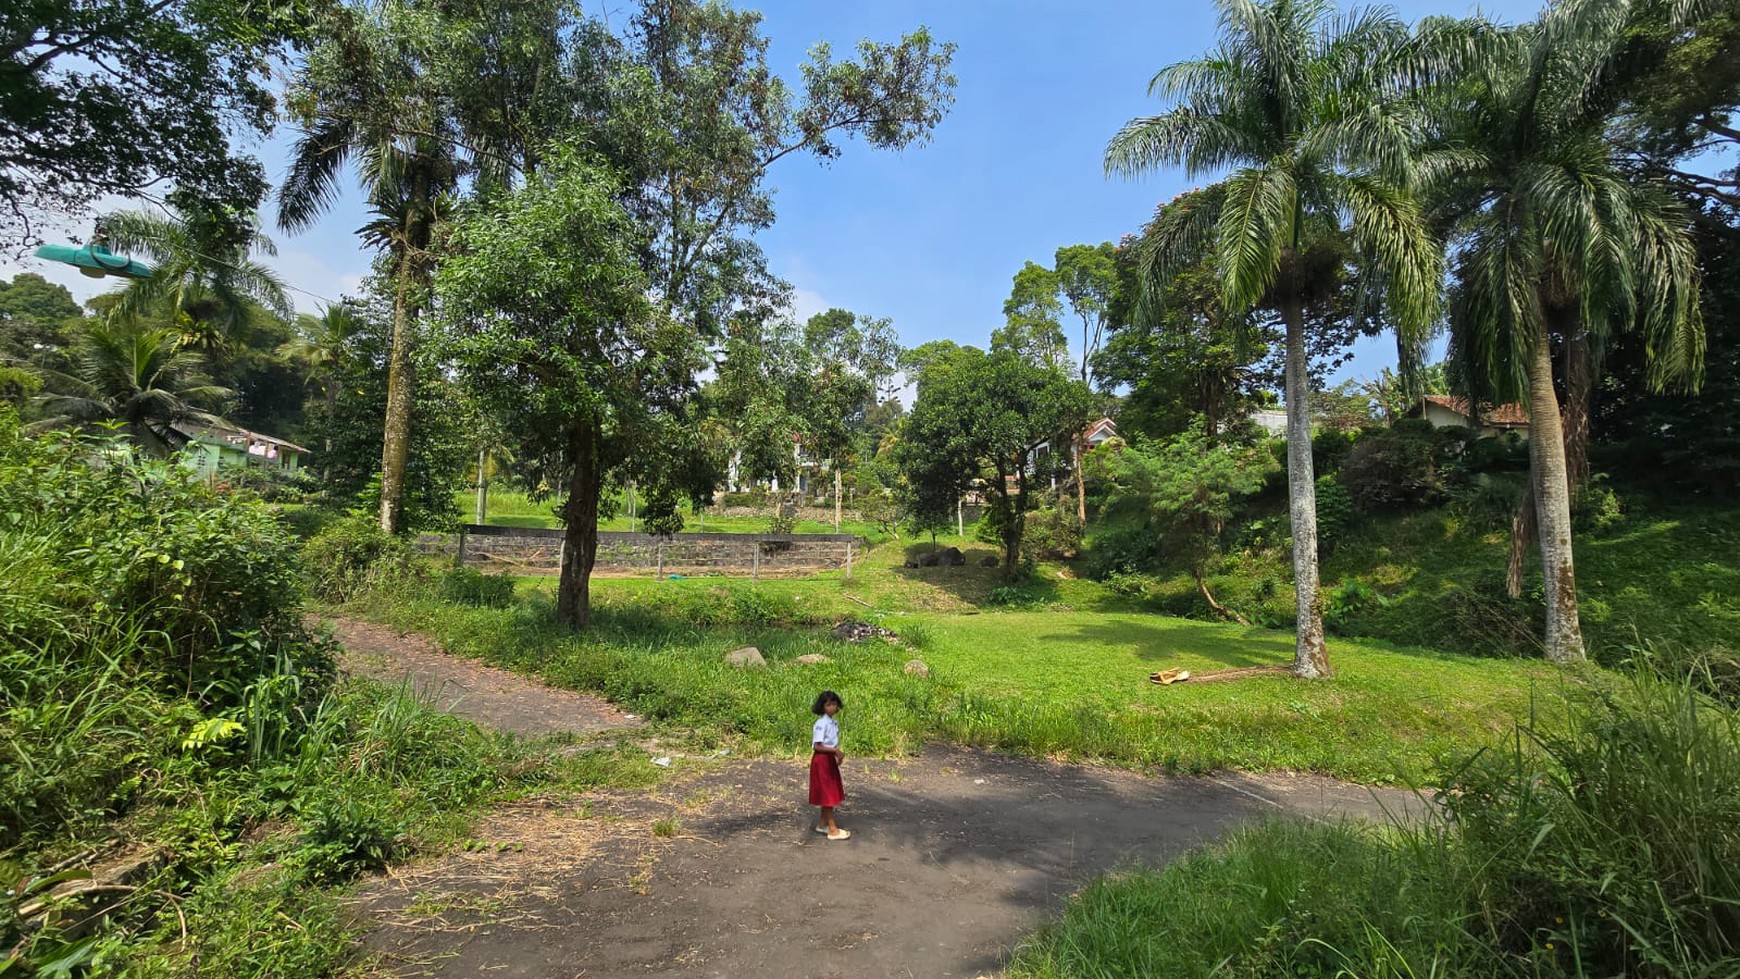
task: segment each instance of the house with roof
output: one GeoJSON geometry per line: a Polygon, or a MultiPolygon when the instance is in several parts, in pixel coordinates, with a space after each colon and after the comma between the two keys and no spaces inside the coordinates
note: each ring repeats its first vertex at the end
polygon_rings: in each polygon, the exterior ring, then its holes
{"type": "Polygon", "coordinates": [[[192,423],[179,423],[170,428],[172,443],[179,443],[180,458],[203,477],[213,477],[220,469],[229,467],[265,469],[274,469],[290,472],[298,471],[311,452],[303,447],[279,438],[230,426],[192,423]]]}
{"type": "Polygon", "coordinates": [[[1477,430],[1481,436],[1496,436],[1512,431],[1522,438],[1528,438],[1529,422],[1522,406],[1517,403],[1489,406],[1478,410],[1471,408],[1467,398],[1447,395],[1426,395],[1409,412],[1409,417],[1423,417],[1436,428],[1458,426],[1477,430]]]}

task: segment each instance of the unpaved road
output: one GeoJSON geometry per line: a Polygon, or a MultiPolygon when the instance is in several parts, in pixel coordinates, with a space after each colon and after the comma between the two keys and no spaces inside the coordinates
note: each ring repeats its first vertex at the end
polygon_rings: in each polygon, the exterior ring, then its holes
{"type": "Polygon", "coordinates": [[[1166,861],[1246,820],[1285,812],[1318,816],[1374,816],[1418,804],[1412,795],[1302,777],[1145,778],[1127,773],[943,747],[901,761],[847,761],[848,800],[840,819],[856,835],[836,843],[812,833],[814,810],[804,805],[807,767],[800,759],[700,763],[655,789],[570,800],[531,800],[493,813],[476,831],[486,851],[456,853],[406,867],[362,887],[357,905],[371,930],[365,944],[400,975],[558,979],[578,977],[974,977],[998,971],[1014,944],[1092,874],[1126,863],[1166,861]]]}

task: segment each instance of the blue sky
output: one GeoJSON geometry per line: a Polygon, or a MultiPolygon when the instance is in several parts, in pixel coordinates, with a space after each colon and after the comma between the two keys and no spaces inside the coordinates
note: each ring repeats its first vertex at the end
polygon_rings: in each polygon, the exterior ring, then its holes
{"type": "MultiPolygon", "coordinates": [[[[1208,179],[1189,181],[1180,171],[1160,172],[1134,182],[1104,177],[1100,158],[1106,142],[1126,120],[1165,108],[1145,94],[1148,80],[1160,66],[1204,53],[1214,41],[1215,23],[1211,5],[1049,0],[888,0],[851,4],[832,0],[765,0],[754,5],[764,13],[772,65],[791,79],[812,43],[825,40],[844,58],[860,38],[891,40],[923,23],[938,39],[956,42],[957,101],[928,144],[891,154],[848,143],[841,158],[826,166],[811,157],[786,158],[770,173],[779,219],[760,239],[774,272],[792,284],[800,316],[834,306],[891,318],[907,346],[941,338],[982,345],[998,324],[1013,274],[1028,260],[1048,263],[1059,245],[1114,240],[1138,227],[1158,203],[1208,179]]],[[[363,222],[363,210],[353,188],[316,228],[297,237],[278,236],[277,266],[306,312],[357,287],[369,264],[353,233],[363,222]]],[[[1365,343],[1338,376],[1366,376],[1393,362],[1393,340],[1380,338],[1365,343]]],[[[65,283],[82,299],[105,287],[66,268],[0,261],[0,276],[28,267],[65,283]]],[[[1404,17],[1470,13],[1469,4],[1415,0],[1397,5],[1404,17]]],[[[1490,16],[1514,21],[1532,15],[1536,3],[1505,0],[1483,6],[1490,16]]],[[[278,137],[257,149],[275,179],[281,175],[288,137],[278,137]]],[[[587,0],[588,11],[621,21],[626,8],[615,0],[587,0]]],[[[88,219],[67,225],[76,234],[88,233],[88,219]]]]}

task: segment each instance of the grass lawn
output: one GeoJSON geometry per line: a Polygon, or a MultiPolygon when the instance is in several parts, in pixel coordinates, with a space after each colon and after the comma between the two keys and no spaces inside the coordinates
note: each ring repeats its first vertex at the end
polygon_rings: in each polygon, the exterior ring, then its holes
{"type": "MultiPolygon", "coordinates": [[[[1177,619],[1132,610],[1131,601],[1049,565],[1012,594],[991,567],[905,569],[903,549],[895,545],[874,549],[849,583],[838,573],[758,583],[721,579],[602,579],[594,582],[596,625],[587,635],[569,635],[551,625],[549,579],[527,579],[513,608],[485,609],[421,599],[373,599],[350,611],[430,633],[454,650],[572,687],[598,690],[648,717],[709,743],[731,739],[745,750],[802,751],[810,701],[823,686],[839,690],[847,700],[846,734],[858,751],[906,752],[929,738],[1157,770],[1309,770],[1367,782],[1424,783],[1442,756],[1479,747],[1529,709],[1531,695],[1557,696],[1560,676],[1542,663],[1471,658],[1351,640],[1331,644],[1336,679],[1312,684],[1280,676],[1162,687],[1147,682],[1147,673],[1169,666],[1197,671],[1291,662],[1292,638],[1287,633],[1177,619]],[[879,622],[906,638],[907,644],[841,642],[826,627],[844,617],[879,622]],[[771,664],[767,671],[731,670],[722,655],[740,645],[757,645],[771,664]],[[907,677],[901,666],[913,656],[926,660],[930,678],[907,677]],[[800,667],[794,660],[810,652],[830,657],[826,664],[800,667]]],[[[969,556],[989,549],[968,544],[969,556]]]]}

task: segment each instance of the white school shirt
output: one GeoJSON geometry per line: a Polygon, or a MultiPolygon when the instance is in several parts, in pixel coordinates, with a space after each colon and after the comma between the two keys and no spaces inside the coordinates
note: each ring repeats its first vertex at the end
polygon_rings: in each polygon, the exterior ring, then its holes
{"type": "Polygon", "coordinates": [[[824,714],[815,721],[813,728],[812,744],[819,744],[831,748],[837,748],[839,741],[839,728],[836,719],[824,714]]]}

